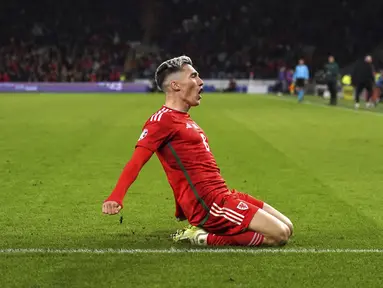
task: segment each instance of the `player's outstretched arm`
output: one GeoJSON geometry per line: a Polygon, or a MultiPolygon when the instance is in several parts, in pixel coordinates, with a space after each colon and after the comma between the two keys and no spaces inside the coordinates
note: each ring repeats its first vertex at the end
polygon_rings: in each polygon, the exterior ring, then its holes
{"type": "Polygon", "coordinates": [[[114,189],[109,197],[104,201],[102,208],[102,212],[106,214],[113,215],[119,213],[123,206],[122,202],[127,191],[131,185],[137,178],[142,168],[151,157],[154,153],[152,151],[146,148],[142,147],[137,147],[134,152],[129,162],[127,163],[122,172],[114,189]]]}

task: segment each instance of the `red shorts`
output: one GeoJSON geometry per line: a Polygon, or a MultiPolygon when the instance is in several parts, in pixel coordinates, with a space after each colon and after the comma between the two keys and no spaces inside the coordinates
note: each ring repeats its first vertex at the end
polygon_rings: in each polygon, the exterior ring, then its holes
{"type": "Polygon", "coordinates": [[[215,200],[210,208],[210,214],[208,220],[203,226],[203,227],[207,232],[219,235],[233,235],[245,232],[258,209],[263,208],[264,202],[260,201],[249,195],[237,191],[233,189],[231,194],[224,194],[215,200]]]}

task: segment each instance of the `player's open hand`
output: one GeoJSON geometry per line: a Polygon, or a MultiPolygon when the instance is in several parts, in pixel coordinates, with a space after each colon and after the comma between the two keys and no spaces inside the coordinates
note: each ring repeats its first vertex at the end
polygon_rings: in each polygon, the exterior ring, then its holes
{"type": "Polygon", "coordinates": [[[118,214],[122,207],[115,201],[106,201],[105,203],[104,201],[102,208],[102,212],[105,214],[113,215],[118,214]]]}

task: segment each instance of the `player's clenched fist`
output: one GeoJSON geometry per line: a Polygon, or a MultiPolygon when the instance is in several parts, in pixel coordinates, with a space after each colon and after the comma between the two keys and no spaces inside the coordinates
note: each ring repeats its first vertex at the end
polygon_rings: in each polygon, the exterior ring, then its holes
{"type": "Polygon", "coordinates": [[[113,215],[119,213],[122,207],[117,202],[113,201],[106,201],[105,203],[104,201],[102,208],[102,212],[105,214],[113,215]]]}

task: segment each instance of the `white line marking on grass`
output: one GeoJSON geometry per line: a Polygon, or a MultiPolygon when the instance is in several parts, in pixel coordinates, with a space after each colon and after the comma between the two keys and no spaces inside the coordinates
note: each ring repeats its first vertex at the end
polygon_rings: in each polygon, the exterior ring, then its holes
{"type": "Polygon", "coordinates": [[[214,254],[219,253],[223,254],[227,253],[238,254],[242,253],[247,254],[319,254],[354,253],[383,253],[383,249],[319,249],[311,248],[281,249],[279,248],[275,249],[271,248],[267,249],[263,248],[251,248],[247,249],[239,248],[238,249],[230,248],[213,249],[209,248],[203,249],[202,248],[196,249],[183,249],[179,248],[159,249],[48,249],[38,248],[14,249],[10,248],[8,249],[0,249],[0,254],[169,254],[186,253],[209,254],[214,254]]]}

